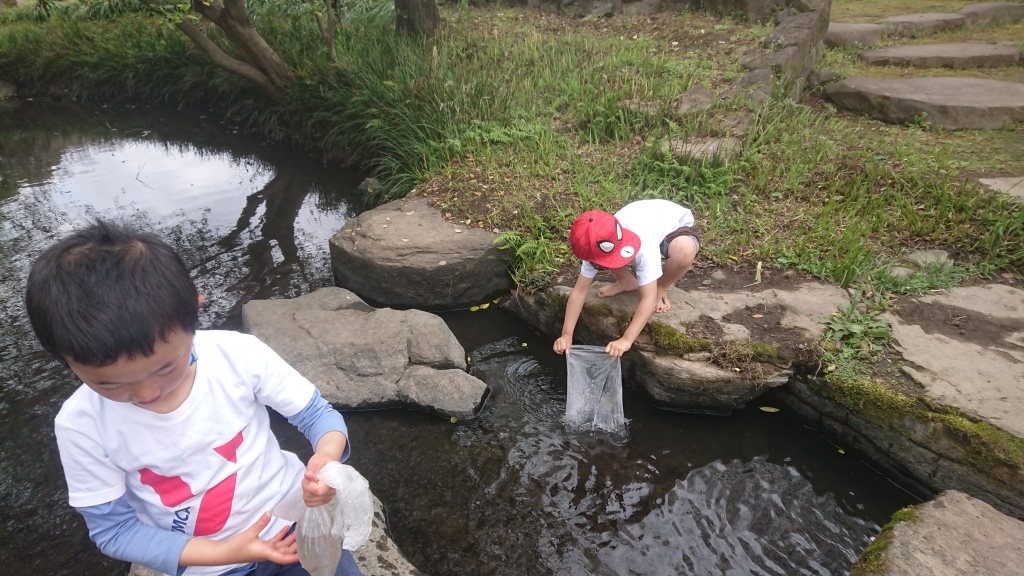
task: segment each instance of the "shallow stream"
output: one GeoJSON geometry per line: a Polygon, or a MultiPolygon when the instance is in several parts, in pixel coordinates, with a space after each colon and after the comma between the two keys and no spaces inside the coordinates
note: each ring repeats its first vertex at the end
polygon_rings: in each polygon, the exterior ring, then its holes
{"type": "MultiPolygon", "coordinates": [[[[471,370],[493,390],[477,418],[455,422],[410,410],[347,412],[354,452],[352,460],[387,507],[396,542],[416,567],[432,575],[739,574],[843,574],[892,512],[915,500],[857,459],[784,414],[759,411],[774,404],[770,394],[728,418],[661,411],[626,381],[624,412],[631,422],[625,438],[567,432],[561,422],[566,394],[564,360],[550,352],[550,341],[492,307],[486,311],[441,313],[471,356],[471,370]]],[[[68,507],[51,421],[76,384],[72,377],[38,348],[24,315],[21,293],[31,260],[50,243],[93,217],[134,222],[159,232],[181,250],[208,302],[202,310],[202,327],[238,329],[240,304],[254,298],[293,297],[332,283],[326,239],[359,209],[358,173],[323,167],[310,156],[264,148],[213,117],[194,112],[101,108],[26,102],[0,107],[0,442],[0,562],[8,574],[97,575],[124,574],[127,565],[104,558],[89,541],[82,520],[68,507]]],[[[281,419],[274,420],[283,444],[306,458],[309,445],[281,419]]]]}

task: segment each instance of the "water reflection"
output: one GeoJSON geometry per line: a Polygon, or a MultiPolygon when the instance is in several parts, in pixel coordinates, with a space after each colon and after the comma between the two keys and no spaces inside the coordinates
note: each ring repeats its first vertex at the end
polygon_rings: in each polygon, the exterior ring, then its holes
{"type": "Polygon", "coordinates": [[[294,296],[332,283],[326,240],[355,212],[359,174],[326,169],[302,155],[269,152],[195,115],[125,109],[112,112],[102,108],[23,103],[0,107],[0,351],[0,505],[6,511],[0,524],[0,558],[20,574],[122,574],[126,565],[106,559],[95,550],[79,517],[66,505],[66,493],[53,437],[52,418],[76,384],[67,372],[39,350],[24,315],[22,296],[29,266],[38,253],[55,240],[96,217],[132,223],[163,235],[182,253],[208,303],[202,308],[203,327],[237,327],[240,305],[250,299],[294,296]]]}

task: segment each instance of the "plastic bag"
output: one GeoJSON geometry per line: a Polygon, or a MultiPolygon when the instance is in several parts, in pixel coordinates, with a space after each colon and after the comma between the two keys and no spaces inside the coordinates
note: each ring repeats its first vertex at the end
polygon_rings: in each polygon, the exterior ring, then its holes
{"type": "Polygon", "coordinates": [[[307,507],[298,521],[296,529],[296,539],[300,564],[311,576],[334,576],[341,557],[341,539],[332,533],[333,522],[328,511],[325,506],[311,508],[307,507]]]}
{"type": "Polygon", "coordinates": [[[336,462],[329,462],[318,472],[317,479],[336,489],[334,517],[330,515],[330,505],[308,508],[303,502],[301,489],[296,490],[280,502],[273,510],[274,515],[297,523],[296,536],[300,564],[312,576],[334,576],[343,549],[354,550],[366,544],[370,534],[374,512],[372,498],[367,481],[352,467],[336,462]]]}
{"type": "Polygon", "coordinates": [[[337,504],[332,533],[343,542],[344,549],[352,551],[365,545],[371,532],[374,510],[373,503],[367,480],[352,467],[336,462],[329,462],[318,473],[317,478],[337,490],[337,504]]]}
{"type": "Polygon", "coordinates": [[[622,388],[621,365],[618,358],[613,358],[604,352],[604,347],[580,345],[573,345],[566,356],[568,379],[565,423],[568,427],[585,430],[593,430],[598,429],[610,432],[620,431],[626,426],[622,404],[622,388]]]}

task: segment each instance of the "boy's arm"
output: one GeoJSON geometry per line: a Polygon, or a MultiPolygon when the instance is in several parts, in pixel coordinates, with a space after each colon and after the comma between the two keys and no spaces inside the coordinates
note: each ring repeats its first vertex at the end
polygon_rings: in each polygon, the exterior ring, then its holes
{"type": "Polygon", "coordinates": [[[640,299],[632,319],[621,337],[607,345],[605,351],[614,358],[620,357],[627,351],[646,325],[655,308],[657,299],[657,282],[652,282],[639,287],[640,299]]]}
{"type": "Polygon", "coordinates": [[[248,563],[269,560],[282,565],[298,561],[294,535],[286,537],[287,527],[269,540],[261,540],[258,535],[269,523],[271,515],[265,514],[250,528],[225,541],[216,541],[158,528],[142,523],[125,497],[104,504],[76,508],[86,521],[91,538],[105,555],[116,559],[140,564],[167,574],[181,574],[186,566],[213,566],[248,563]]]}
{"type": "Polygon", "coordinates": [[[561,335],[555,342],[553,346],[554,351],[560,354],[568,352],[572,343],[574,330],[585,303],[590,287],[595,279],[586,277],[581,274],[578,278],[570,294],[567,302],[561,335]]]}
{"type": "Polygon", "coordinates": [[[319,391],[315,391],[313,397],[302,411],[288,418],[288,421],[301,431],[311,443],[315,452],[308,462],[302,483],[304,500],[307,506],[314,507],[327,503],[334,495],[335,491],[323,483],[316,481],[316,473],[329,461],[345,461],[350,453],[347,427],[342,416],[321,397],[319,391]]]}
{"type": "Polygon", "coordinates": [[[138,520],[136,513],[124,495],[112,501],[104,504],[75,508],[85,519],[90,537],[104,555],[124,561],[138,563],[166,574],[180,574],[184,569],[178,565],[181,554],[191,537],[185,534],[161,529],[145,524],[138,520]]]}

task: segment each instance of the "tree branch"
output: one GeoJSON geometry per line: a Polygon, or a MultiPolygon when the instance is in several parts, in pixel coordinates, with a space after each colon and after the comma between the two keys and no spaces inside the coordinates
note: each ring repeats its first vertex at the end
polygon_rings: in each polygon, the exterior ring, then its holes
{"type": "Polygon", "coordinates": [[[188,20],[182,20],[175,25],[204,51],[215,65],[227,71],[238,75],[252,82],[262,89],[272,100],[279,104],[286,104],[286,100],[269,77],[254,66],[230,57],[188,20]]]}

